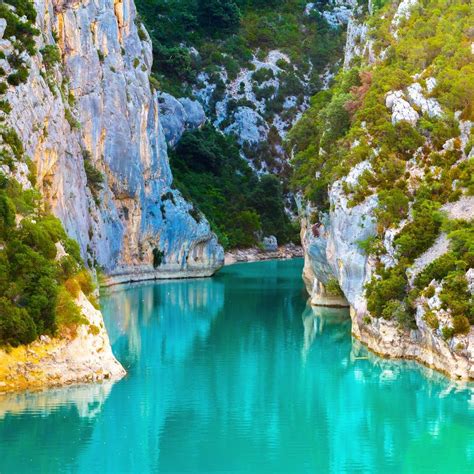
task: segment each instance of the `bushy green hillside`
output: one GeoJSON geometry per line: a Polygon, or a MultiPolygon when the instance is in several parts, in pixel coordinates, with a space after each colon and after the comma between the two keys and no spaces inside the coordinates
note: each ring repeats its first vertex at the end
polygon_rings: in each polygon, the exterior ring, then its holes
{"type": "Polygon", "coordinates": [[[277,176],[266,175],[259,179],[246,162],[240,157],[238,148],[233,138],[225,136],[208,124],[203,129],[185,133],[175,149],[171,151],[171,162],[175,183],[187,199],[195,203],[208,219],[220,242],[225,248],[248,247],[258,244],[258,235],[275,235],[280,243],[284,243],[290,240],[297,240],[299,232],[296,223],[292,224],[284,209],[282,187],[277,176]]]}
{"type": "Polygon", "coordinates": [[[177,187],[209,218],[224,247],[244,247],[258,243],[257,235],[276,235],[282,245],[297,235],[283,210],[285,205],[294,208],[293,200],[288,198],[287,182],[289,171],[286,154],[282,146],[283,129],[288,129],[304,107],[305,99],[322,88],[321,74],[331,69],[342,55],[344,40],[343,28],[331,27],[320,12],[331,7],[327,1],[316,2],[317,8],[310,12],[305,9],[307,2],[298,0],[136,0],[141,19],[151,37],[153,45],[153,69],[152,84],[156,89],[171,93],[177,97],[199,95],[209,119],[216,128],[231,136],[225,140],[207,128],[204,132],[187,133],[183,138],[183,144],[173,150],[171,164],[177,187]],[[267,138],[257,142],[245,142],[237,132],[230,132],[229,127],[236,122],[235,114],[243,107],[254,111],[257,124],[252,123],[254,134],[259,135],[258,126],[266,130],[267,138]],[[256,60],[265,62],[270,51],[278,52],[280,59],[270,68],[268,63],[256,64],[256,60]],[[276,180],[266,176],[260,181],[255,171],[277,174],[282,186],[276,180]],[[216,164],[197,155],[210,153],[219,157],[216,164]],[[240,152],[253,165],[250,169],[239,156],[240,152]],[[255,202],[257,193],[263,202],[255,202]],[[285,102],[291,97],[290,106],[285,102]]]}
{"type": "MultiPolygon", "coordinates": [[[[269,50],[278,49],[289,55],[292,63],[297,69],[288,72],[287,80],[292,81],[292,74],[301,75],[311,73],[310,83],[314,93],[320,85],[319,73],[342,52],[343,39],[339,31],[331,28],[316,11],[311,15],[304,15],[306,1],[297,0],[136,0],[140,16],[152,39],[154,60],[153,70],[157,88],[179,96],[190,93],[189,87],[195,84],[199,73],[204,72],[215,74],[223,65],[230,79],[234,78],[242,67],[254,68],[250,61],[256,52],[262,58],[269,50]],[[311,70],[310,62],[315,66],[311,70]]],[[[317,5],[322,9],[328,1],[320,1],[317,5]]],[[[215,83],[220,82],[215,75],[215,83]]]]}
{"type": "MultiPolygon", "coordinates": [[[[474,225],[472,220],[450,220],[441,209],[443,205],[474,194],[474,159],[471,152],[474,142],[467,120],[474,120],[474,57],[472,49],[474,38],[474,4],[468,0],[421,0],[412,10],[408,19],[393,20],[398,2],[389,2],[368,21],[371,28],[369,35],[377,60],[369,66],[366,60],[346,71],[341,71],[331,90],[318,93],[312,100],[311,108],[290,134],[290,143],[295,150],[293,185],[321,210],[329,210],[328,190],[330,185],[348,173],[356,164],[366,161],[368,165],[354,186],[344,184],[350,207],[362,203],[368,195],[377,194],[379,203],[376,212],[379,235],[360,245],[377,259],[376,274],[367,288],[368,305],[371,315],[389,319],[396,318],[406,327],[414,326],[414,302],[421,292],[433,293],[434,287],[429,284],[433,279],[442,285],[441,298],[444,309],[449,309],[453,319],[452,330],[446,332],[445,337],[466,332],[474,321],[474,302],[467,289],[466,271],[474,266],[474,225]],[[451,243],[449,252],[424,269],[413,285],[408,284],[407,270],[420,255],[431,247],[442,231],[447,233],[451,243]],[[386,95],[399,90],[417,116],[416,120],[394,120],[386,95]],[[389,228],[395,228],[396,265],[387,269],[379,258],[387,252],[382,238],[389,228]],[[434,99],[443,111],[439,114],[423,109],[424,104],[409,99],[409,87],[416,83],[425,100],[434,99]]],[[[431,315],[430,325],[437,326],[436,316],[431,315]]],[[[436,102],[429,102],[430,106],[437,108],[436,102]]]]}
{"type": "MultiPolygon", "coordinates": [[[[0,345],[17,345],[31,342],[42,334],[55,334],[58,329],[64,326],[72,327],[83,322],[80,311],[74,301],[81,290],[95,302],[92,295],[94,288],[90,275],[83,265],[77,243],[67,236],[59,220],[45,209],[41,196],[33,187],[36,173],[31,164],[22,154],[18,158],[10,156],[8,160],[10,170],[13,174],[20,163],[28,163],[31,169],[28,187],[21,186],[14,177],[7,177],[0,172],[0,345]]],[[[4,159],[8,158],[8,143],[4,142],[2,153],[4,159]]],[[[12,130],[7,130],[10,141],[15,135],[12,130]]],[[[5,129],[1,131],[5,138],[5,129]]]]}

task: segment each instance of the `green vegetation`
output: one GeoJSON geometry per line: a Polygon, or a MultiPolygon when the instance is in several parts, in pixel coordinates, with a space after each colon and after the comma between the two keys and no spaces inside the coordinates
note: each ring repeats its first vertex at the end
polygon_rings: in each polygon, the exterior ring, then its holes
{"type": "Polygon", "coordinates": [[[344,295],[336,278],[332,278],[325,284],[326,292],[331,296],[343,297],[344,295]]]}
{"type": "MultiPolygon", "coordinates": [[[[288,76],[308,73],[310,61],[314,66],[311,83],[314,91],[320,85],[319,74],[342,52],[343,40],[339,30],[330,28],[320,14],[304,15],[305,2],[298,0],[276,0],[270,1],[248,0],[138,0],[137,5],[142,20],[150,34],[153,44],[154,63],[153,72],[160,85],[160,89],[176,95],[188,95],[191,86],[196,83],[198,74],[203,71],[213,75],[220,67],[224,67],[229,77],[234,78],[241,67],[252,67],[250,61],[254,52],[259,51],[259,55],[263,56],[272,49],[278,49],[289,55],[292,62],[298,69],[293,71],[293,65],[281,65],[292,70],[285,72],[288,76]],[[199,55],[195,54],[191,48],[197,48],[199,55]]],[[[215,76],[211,82],[218,82],[215,76]]],[[[255,80],[259,83],[265,79],[255,80]]]]}
{"type": "MultiPolygon", "coordinates": [[[[64,327],[73,328],[85,322],[75,300],[81,290],[92,300],[94,288],[90,275],[82,264],[78,243],[68,238],[59,220],[50,214],[42,203],[40,193],[34,188],[36,173],[34,166],[25,158],[22,142],[14,130],[4,125],[0,127],[0,163],[6,166],[12,174],[20,162],[26,163],[30,170],[29,178],[31,186],[23,187],[7,172],[0,173],[0,346],[14,346],[30,343],[42,334],[54,335],[64,327]],[[67,254],[57,259],[60,245],[67,254]]],[[[1,82],[0,94],[4,94],[9,87],[15,87],[27,81],[28,77],[27,55],[35,55],[35,36],[40,33],[33,27],[36,17],[33,3],[28,0],[10,0],[0,4],[0,16],[8,23],[3,37],[13,42],[14,51],[2,58],[8,61],[11,71],[6,78],[7,83],[1,82]]],[[[41,51],[47,75],[61,59],[59,49],[53,45],[47,45],[41,51]]],[[[5,100],[1,100],[1,109],[4,114],[10,113],[10,106],[5,100]]],[[[4,77],[7,73],[2,69],[0,75],[4,77]]]]}
{"type": "MultiPolygon", "coordinates": [[[[473,299],[467,290],[466,269],[474,267],[473,248],[473,221],[453,224],[439,211],[443,204],[456,201],[464,195],[473,195],[474,160],[468,160],[462,155],[472,148],[472,134],[467,146],[461,145],[459,120],[474,120],[474,63],[471,50],[473,36],[474,12],[470,3],[463,0],[422,0],[413,8],[411,16],[400,24],[397,39],[393,35],[391,23],[398,2],[379,2],[376,9],[381,11],[368,20],[375,54],[385,51],[384,60],[379,59],[375,65],[355,64],[351,69],[340,72],[330,90],[320,92],[313,97],[310,108],[289,134],[288,147],[295,153],[292,185],[321,210],[329,211],[328,188],[357,164],[367,160],[368,165],[355,185],[342,184],[350,206],[356,206],[372,195],[378,195],[378,207],[375,212],[378,226],[376,235],[358,245],[377,260],[376,273],[366,289],[369,311],[373,316],[396,320],[405,328],[415,327],[414,314],[415,301],[433,279],[443,284],[440,299],[452,315],[452,327],[442,329],[445,337],[465,333],[473,322],[473,299]],[[414,82],[414,74],[419,74],[417,80],[424,88],[429,77],[437,81],[431,93],[425,92],[425,96],[437,98],[443,109],[443,116],[436,119],[420,112],[420,119],[415,126],[403,121],[393,125],[391,114],[385,103],[387,92],[404,89],[414,82]],[[448,231],[451,244],[450,252],[431,264],[416,278],[414,288],[408,283],[407,270],[416,259],[433,245],[441,230],[448,231]],[[384,253],[383,236],[387,229],[398,227],[405,218],[409,221],[396,233],[395,242],[397,265],[387,270],[378,258],[384,253]],[[410,169],[413,164],[418,168],[419,177],[410,169]],[[452,146],[443,147],[449,139],[452,146]]],[[[431,327],[439,327],[436,315],[426,314],[431,327]]]]}
{"type": "Polygon", "coordinates": [[[45,66],[48,70],[52,68],[56,64],[61,63],[61,54],[59,48],[55,45],[46,45],[41,51],[43,62],[45,66]]]}
{"type": "MultiPolygon", "coordinates": [[[[2,52],[3,58],[8,60],[11,71],[6,78],[6,83],[0,83],[0,97],[7,91],[7,82],[11,86],[17,86],[27,81],[29,73],[24,54],[34,55],[36,51],[35,46],[35,36],[40,33],[34,26],[36,18],[36,12],[32,1],[26,0],[8,0],[0,4],[0,18],[5,19],[7,24],[3,35],[3,39],[12,41],[15,50],[7,56],[2,52]]],[[[6,102],[1,101],[2,106],[1,108],[2,112],[8,114],[11,110],[6,102]]],[[[5,72],[2,68],[1,76],[5,76],[5,72]]]]}
{"type": "Polygon", "coordinates": [[[73,326],[83,322],[80,312],[73,300],[77,294],[76,288],[81,289],[88,295],[94,290],[89,273],[83,268],[77,243],[68,238],[59,220],[43,210],[39,193],[33,190],[25,190],[14,180],[0,175],[0,239],[1,243],[0,258],[0,345],[9,345],[14,346],[31,342],[40,334],[55,334],[60,326],[73,326]],[[56,261],[57,250],[56,243],[61,243],[68,254],[56,261]],[[17,225],[17,217],[21,215],[21,221],[17,225]]]}
{"type": "Polygon", "coordinates": [[[104,177],[102,173],[96,168],[92,162],[91,155],[87,150],[83,150],[84,169],[86,174],[87,180],[87,184],[90,190],[97,205],[99,205],[99,194],[103,187],[104,177]]]}
{"type": "MultiPolygon", "coordinates": [[[[201,134],[186,134],[173,155],[172,166],[177,185],[208,219],[226,247],[256,245],[260,234],[275,234],[281,243],[294,238],[295,232],[284,212],[284,201],[288,196],[287,180],[291,170],[285,159],[281,136],[272,123],[276,114],[289,123],[295,119],[305,98],[317,91],[322,85],[320,76],[341,57],[344,41],[343,29],[331,28],[317,9],[309,15],[305,14],[306,1],[296,0],[137,0],[137,7],[140,15],[137,24],[146,26],[152,40],[154,57],[151,81],[153,88],[179,96],[191,96],[194,88],[204,88],[202,72],[215,87],[206,106],[206,112],[212,123],[217,116],[216,104],[223,99],[230,82],[236,79],[241,69],[247,69],[251,77],[250,87],[257,100],[266,105],[261,120],[269,125],[268,141],[256,145],[244,144],[241,151],[259,170],[264,169],[278,174],[282,184],[272,177],[258,179],[239,158],[234,139],[223,143],[223,139],[211,138],[209,130],[201,134]],[[279,70],[266,67],[257,68],[253,59],[264,60],[272,49],[285,54],[276,62],[279,70]],[[198,141],[192,164],[188,158],[193,140],[198,141]],[[285,108],[285,98],[295,96],[294,106],[285,108]],[[220,152],[207,152],[219,142],[220,152]],[[226,157],[227,164],[219,159],[215,157],[226,157]]],[[[226,102],[225,118],[219,122],[219,129],[224,130],[233,122],[235,112],[241,107],[257,108],[243,81],[237,88],[238,94],[226,102]]],[[[318,9],[331,8],[324,2],[320,2],[318,9]]],[[[197,220],[201,215],[193,210],[197,220]]]]}
{"type": "Polygon", "coordinates": [[[154,248],[153,251],[153,266],[155,269],[159,267],[163,262],[164,256],[164,252],[158,249],[159,248],[154,248]]]}
{"type": "Polygon", "coordinates": [[[260,234],[275,235],[281,244],[296,237],[296,231],[285,212],[283,205],[283,194],[281,185],[275,176],[267,175],[259,178],[239,155],[239,151],[234,138],[226,136],[207,125],[203,129],[185,133],[176,148],[171,151],[170,161],[176,185],[187,199],[194,203],[207,217],[223,245],[227,248],[252,246],[258,243],[260,234]]]}

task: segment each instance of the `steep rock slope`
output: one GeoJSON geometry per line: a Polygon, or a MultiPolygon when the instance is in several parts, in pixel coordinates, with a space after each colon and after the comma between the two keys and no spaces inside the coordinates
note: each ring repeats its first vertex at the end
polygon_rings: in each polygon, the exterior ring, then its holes
{"type": "Polygon", "coordinates": [[[213,274],[223,262],[223,252],[204,217],[194,212],[192,208],[172,186],[172,176],[169,168],[166,143],[158,115],[156,95],[150,86],[151,47],[147,34],[137,21],[133,2],[70,2],[36,1],[37,26],[41,33],[37,38],[39,53],[28,59],[30,70],[28,81],[6,92],[12,109],[7,120],[20,136],[27,154],[37,164],[39,189],[63,223],[68,233],[79,242],[84,260],[102,268],[113,282],[168,277],[204,276],[213,274]],[[53,61],[49,57],[57,46],[60,54],[59,60],[53,61]]]}
{"type": "Polygon", "coordinates": [[[295,157],[295,184],[303,193],[303,242],[306,250],[305,277],[313,304],[345,304],[351,307],[353,334],[377,353],[391,357],[413,358],[455,378],[472,379],[474,375],[473,229],[474,205],[473,196],[472,105],[474,97],[473,5],[469,2],[421,2],[404,0],[400,2],[389,2],[364,23],[351,21],[346,47],[345,70],[340,73],[331,91],[312,100],[314,105],[290,134],[298,150],[295,157]]]}
{"type": "Polygon", "coordinates": [[[227,134],[235,136],[240,146],[242,154],[258,174],[273,173],[285,177],[289,173],[288,154],[283,147],[283,140],[290,128],[308,106],[310,97],[316,90],[327,87],[337,63],[341,58],[345,27],[354,11],[362,11],[368,3],[364,0],[331,0],[327,2],[306,3],[295,0],[272,0],[268,2],[257,0],[231,0],[203,2],[194,0],[149,2],[137,0],[138,9],[153,39],[155,56],[154,79],[167,91],[175,96],[184,95],[199,99],[214,127],[227,134]]]}

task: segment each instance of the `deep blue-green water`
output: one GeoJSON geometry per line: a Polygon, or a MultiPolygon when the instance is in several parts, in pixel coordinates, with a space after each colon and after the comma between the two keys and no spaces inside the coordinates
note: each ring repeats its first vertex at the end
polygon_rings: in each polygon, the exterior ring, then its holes
{"type": "Polygon", "coordinates": [[[115,384],[89,386],[0,398],[0,473],[64,472],[97,473],[135,472],[266,473],[474,473],[474,400],[468,387],[459,387],[415,364],[385,361],[368,355],[365,349],[351,339],[348,311],[307,308],[301,277],[301,260],[230,266],[213,279],[154,283],[113,290],[102,302],[115,353],[128,371],[128,377],[115,384]]]}

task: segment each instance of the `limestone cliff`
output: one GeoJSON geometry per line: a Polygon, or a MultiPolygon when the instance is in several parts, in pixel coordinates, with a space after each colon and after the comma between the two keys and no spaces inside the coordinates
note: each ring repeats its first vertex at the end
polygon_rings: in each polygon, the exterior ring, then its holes
{"type": "MultiPolygon", "coordinates": [[[[474,154],[472,150],[472,123],[469,111],[447,99],[437,81],[443,80],[445,62],[425,62],[416,74],[406,75],[398,89],[374,93],[375,71],[390,71],[386,57],[398,57],[397,44],[403,42],[405,49],[414,27],[409,19],[417,1],[398,2],[389,2],[381,18],[388,24],[388,40],[383,48],[374,46],[376,31],[360,21],[350,20],[344,65],[348,75],[355,64],[362,63],[364,70],[352,69],[362,78],[344,97],[344,109],[354,113],[346,140],[348,157],[345,170],[329,181],[326,207],[311,204],[305,199],[300,204],[302,219],[302,239],[305,250],[304,278],[313,305],[345,305],[351,307],[352,333],[373,351],[384,356],[414,359],[455,378],[474,379],[474,331],[469,309],[473,304],[473,263],[467,253],[473,223],[474,209],[471,183],[474,154]],[[393,152],[397,146],[374,136],[374,128],[367,115],[358,123],[357,109],[364,107],[364,98],[372,93],[371,100],[377,97],[380,105],[377,113],[378,125],[387,119],[389,129],[402,130],[397,143],[418,130],[422,132],[404,153],[393,152]],[[449,134],[438,136],[423,127],[428,123],[453,123],[449,134]],[[464,248],[459,254],[453,240],[462,233],[464,248]],[[391,163],[400,168],[393,176],[388,169],[391,163]],[[386,197],[391,195],[397,197],[391,209],[386,197]],[[442,263],[452,258],[458,262],[441,268],[442,263]],[[458,293],[447,290],[455,279],[458,293]],[[422,224],[421,215],[427,215],[426,225],[422,224]],[[384,309],[377,315],[377,304],[384,309]],[[394,300],[380,301],[384,296],[394,300]],[[466,301],[461,310],[457,304],[466,301]]],[[[332,152],[321,151],[324,163],[316,172],[315,180],[330,173],[342,160],[332,163],[331,154],[337,155],[345,145],[338,141],[332,152]]],[[[472,71],[472,47],[459,32],[458,49],[466,48],[465,71],[472,71]]],[[[416,13],[437,22],[426,5],[416,13]]],[[[386,72],[382,82],[385,88],[390,77],[386,72]]],[[[461,26],[451,23],[454,31],[463,31],[461,26]]],[[[450,76],[450,84],[455,87],[456,76],[450,76]]],[[[465,19],[474,12],[466,8],[465,19]]]]}
{"type": "MultiPolygon", "coordinates": [[[[151,43],[147,34],[137,19],[133,1],[61,1],[39,0],[35,2],[38,31],[36,56],[28,57],[29,75],[27,82],[8,90],[6,96],[12,108],[7,120],[21,138],[27,155],[37,164],[39,188],[55,214],[61,219],[69,235],[79,241],[84,261],[102,268],[112,282],[173,277],[206,276],[213,274],[223,263],[223,251],[204,217],[194,210],[173,187],[163,129],[159,118],[157,94],[150,85],[149,76],[152,59],[151,43]],[[61,57],[59,62],[48,61],[48,47],[59,47],[61,57]],[[102,173],[103,182],[94,184],[86,172],[92,168],[102,173]]],[[[2,51],[10,49],[9,41],[2,41],[2,51]]],[[[2,65],[8,74],[8,62],[3,60],[2,65]]]]}
{"type": "Polygon", "coordinates": [[[85,322],[73,330],[63,328],[57,336],[53,338],[45,336],[27,346],[21,346],[5,352],[0,349],[0,393],[5,392],[24,390],[33,390],[80,383],[94,382],[115,381],[125,376],[125,370],[113,355],[101,312],[94,308],[82,292],[77,297],[77,303],[85,322]]]}

